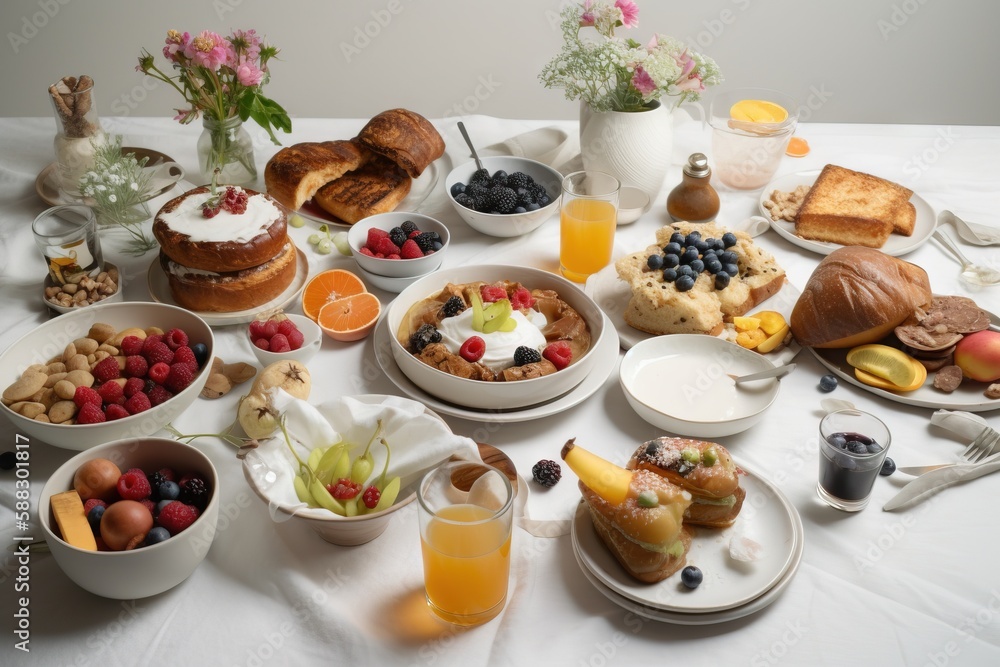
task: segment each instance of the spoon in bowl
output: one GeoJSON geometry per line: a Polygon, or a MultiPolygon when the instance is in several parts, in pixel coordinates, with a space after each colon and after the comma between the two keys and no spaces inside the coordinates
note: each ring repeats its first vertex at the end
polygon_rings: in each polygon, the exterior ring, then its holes
{"type": "Polygon", "coordinates": [[[771,378],[779,378],[789,373],[797,366],[794,362],[786,365],[779,366],[763,371],[741,376],[737,376],[732,374],[727,375],[734,380],[735,384],[739,384],[752,381],[771,378]]]}
{"type": "Polygon", "coordinates": [[[960,276],[962,280],[972,285],[981,286],[990,286],[1000,284],[1000,271],[984,266],[974,264],[963,254],[952,240],[943,230],[939,228],[933,232],[933,237],[955,256],[963,266],[960,276]]]}
{"type": "Polygon", "coordinates": [[[463,122],[459,121],[457,124],[460,131],[470,150],[479,171],[484,169],[484,168],[463,122]]]}

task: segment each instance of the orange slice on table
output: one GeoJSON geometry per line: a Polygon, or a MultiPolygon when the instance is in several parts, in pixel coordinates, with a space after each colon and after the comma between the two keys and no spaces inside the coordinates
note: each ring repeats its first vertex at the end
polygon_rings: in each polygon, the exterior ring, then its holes
{"type": "Polygon", "coordinates": [[[367,292],[363,292],[328,302],[321,307],[316,321],[326,334],[335,340],[346,342],[359,340],[369,335],[374,328],[381,312],[381,304],[376,296],[367,292]]]}
{"type": "Polygon", "coordinates": [[[341,269],[331,269],[318,274],[308,281],[302,293],[301,302],[303,313],[314,321],[318,321],[319,313],[323,306],[333,301],[346,297],[363,293],[367,291],[365,286],[359,277],[349,271],[341,269]]]}
{"type": "Polygon", "coordinates": [[[807,141],[800,137],[793,136],[789,141],[789,143],[786,149],[786,155],[793,157],[804,157],[809,153],[810,147],[807,141]]]}

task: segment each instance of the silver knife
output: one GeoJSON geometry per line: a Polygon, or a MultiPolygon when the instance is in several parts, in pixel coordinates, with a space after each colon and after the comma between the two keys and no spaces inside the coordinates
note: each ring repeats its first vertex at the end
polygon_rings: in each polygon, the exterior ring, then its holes
{"type": "MultiPolygon", "coordinates": [[[[964,466],[975,465],[965,461],[958,461],[956,462],[932,465],[918,466],[906,466],[898,467],[897,471],[904,474],[915,476],[920,476],[932,471],[947,468],[951,468],[957,466],[964,466]]],[[[992,461],[1000,459],[1000,451],[976,463],[983,464],[988,463],[992,461]]]]}
{"type": "Polygon", "coordinates": [[[970,464],[961,464],[951,467],[938,469],[925,474],[907,484],[901,491],[883,506],[883,511],[891,511],[927,498],[946,487],[961,482],[970,480],[1000,470],[1000,460],[994,459],[986,463],[970,464]]]}

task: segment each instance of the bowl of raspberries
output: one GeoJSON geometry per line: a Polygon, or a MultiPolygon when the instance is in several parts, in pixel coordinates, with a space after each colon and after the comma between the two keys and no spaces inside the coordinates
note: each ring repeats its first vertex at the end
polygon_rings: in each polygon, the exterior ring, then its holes
{"type": "Polygon", "coordinates": [[[457,167],[446,177],[445,186],[455,210],[471,227],[484,234],[499,237],[516,237],[535,230],[559,210],[562,175],[554,169],[542,163],[525,158],[509,156],[491,156],[481,158],[483,170],[478,170],[474,160],[457,167]]]}
{"type": "Polygon", "coordinates": [[[38,500],[38,516],[47,545],[60,568],[77,585],[99,596],[121,600],[144,598],[171,589],[189,577],[208,553],[216,532],[219,509],[218,474],[210,459],[196,447],[171,439],[134,437],[98,445],[73,457],[57,469],[45,483],[38,500]]]}
{"type": "Polygon", "coordinates": [[[0,385],[3,389],[0,409],[13,423],[15,428],[36,440],[67,449],[84,450],[109,441],[152,434],[177,417],[198,397],[207,380],[215,349],[213,331],[198,315],[178,307],[161,303],[127,302],[94,305],[50,320],[21,337],[0,355],[0,385]]]}
{"type": "Polygon", "coordinates": [[[261,366],[265,368],[275,362],[290,359],[305,365],[316,355],[322,345],[322,330],[315,322],[305,315],[278,313],[261,313],[250,323],[247,331],[253,352],[261,366]]]}
{"type": "Polygon", "coordinates": [[[431,217],[411,212],[389,212],[368,217],[354,224],[348,232],[348,243],[359,267],[367,273],[392,278],[412,278],[430,273],[441,265],[448,248],[450,237],[448,229],[444,224],[431,217]]]}

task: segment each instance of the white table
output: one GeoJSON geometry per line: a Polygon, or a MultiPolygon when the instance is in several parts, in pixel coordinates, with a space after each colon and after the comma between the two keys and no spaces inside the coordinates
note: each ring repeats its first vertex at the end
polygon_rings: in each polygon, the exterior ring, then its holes
{"type": "MultiPolygon", "coordinates": [[[[829,509],[816,499],[816,435],[821,395],[816,386],[823,369],[806,350],[761,424],[746,433],[721,440],[737,458],[775,481],[799,511],[805,528],[805,552],[799,572],[779,600],[757,614],[721,625],[690,627],[647,621],[610,603],[585,580],[573,557],[570,537],[538,538],[516,530],[508,607],[498,619],[471,631],[455,633],[430,619],[424,607],[415,509],[400,512],[383,537],[363,547],[341,548],[324,543],[305,526],[274,522],[246,485],[232,447],[212,438],[198,441],[220,470],[223,507],[218,534],[207,558],[188,581],[158,597],[125,603],[95,597],[71,584],[47,554],[32,555],[30,563],[31,655],[13,650],[15,561],[6,547],[0,561],[1,659],[4,664],[239,664],[590,665],[631,664],[779,664],[982,665],[1000,662],[1000,535],[995,508],[1000,475],[955,488],[905,513],[884,513],[879,509],[907,478],[878,479],[871,507],[856,516],[829,509]]],[[[782,162],[780,174],[866,156],[924,196],[938,210],[949,208],[965,219],[1000,226],[1000,127],[805,125],[799,131],[813,146],[809,157],[782,162]]],[[[52,158],[52,119],[0,119],[4,148],[0,158],[0,350],[48,318],[38,296],[44,270],[31,239],[30,222],[45,206],[34,194],[34,178],[52,158]]],[[[454,431],[502,448],[525,476],[538,458],[555,458],[568,437],[618,461],[658,432],[631,412],[618,385],[616,369],[591,399],[561,414],[531,422],[503,424],[447,419],[454,431]]],[[[553,270],[557,264],[558,226],[555,217],[526,238],[499,241],[470,230],[447,204],[440,194],[421,209],[449,224],[453,246],[445,264],[523,262],[553,270]]],[[[958,457],[960,442],[928,424],[930,410],[895,404],[843,383],[833,395],[883,416],[895,436],[891,454],[899,465],[938,462],[958,457]]],[[[374,362],[371,340],[343,345],[327,339],[312,366],[315,400],[338,394],[398,393],[374,362]]],[[[200,128],[180,126],[167,119],[105,118],[105,125],[132,145],[163,151],[178,160],[196,181],[195,144],[200,128]]],[[[690,151],[711,151],[707,136],[698,123],[677,124],[673,165],[654,207],[637,223],[619,229],[616,253],[644,248],[666,218],[664,201],[690,151]]],[[[931,242],[906,257],[928,270],[935,292],[970,295],[993,312],[1000,312],[1000,287],[973,293],[958,281],[958,265],[931,242]]],[[[219,431],[233,419],[239,391],[216,401],[200,400],[174,423],[182,432],[219,431]]],[[[544,494],[532,483],[528,507],[533,516],[568,519],[578,498],[574,476],[566,470],[564,482],[544,494]]],[[[106,234],[104,255],[124,267],[127,299],[148,301],[145,274],[154,253],[137,260],[120,253],[125,239],[106,234]]],[[[776,255],[794,285],[803,286],[819,258],[768,232],[757,241],[776,255]]],[[[353,137],[363,120],[297,119],[290,142],[353,137]]],[[[464,121],[482,146],[546,124],[470,116],[464,121]]],[[[36,442],[31,449],[33,507],[46,477],[73,453],[36,442]]],[[[721,224],[734,224],[755,211],[757,194],[722,190],[721,224]]],[[[228,361],[254,361],[239,327],[216,329],[218,354],[228,361]]],[[[0,544],[12,544],[13,475],[0,472],[0,544]]],[[[354,265],[350,257],[316,255],[305,240],[313,226],[290,231],[309,257],[311,272],[354,265]]],[[[442,170],[467,158],[452,119],[437,122],[450,148],[442,170]]],[[[979,260],[1000,266],[1000,250],[964,247],[979,260]]],[[[0,449],[13,449],[14,429],[0,422],[0,449]]],[[[260,169],[276,148],[261,141],[257,156],[260,169]]],[[[1000,428],[997,411],[985,416],[1000,428]]],[[[377,293],[386,305],[394,295],[377,293]]]]}

